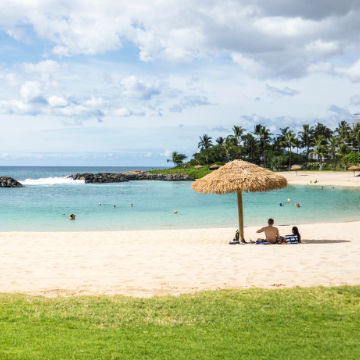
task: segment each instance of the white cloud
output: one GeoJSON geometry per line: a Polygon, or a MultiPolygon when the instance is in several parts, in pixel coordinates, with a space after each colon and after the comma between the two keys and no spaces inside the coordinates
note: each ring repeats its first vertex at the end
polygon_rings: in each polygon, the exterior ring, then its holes
{"type": "Polygon", "coordinates": [[[116,117],[126,117],[135,116],[139,116],[141,117],[146,115],[146,111],[142,109],[131,110],[127,108],[117,108],[111,113],[116,117]]]}
{"type": "MultiPolygon", "coordinates": [[[[124,76],[115,71],[111,82],[103,82],[102,75],[94,65],[90,70],[88,66],[78,72],[77,66],[67,63],[61,65],[57,62],[50,60],[36,63],[27,63],[17,67],[18,71],[17,76],[22,85],[17,87],[20,96],[9,96],[0,102],[0,112],[22,115],[38,115],[60,117],[68,124],[73,123],[77,125],[90,120],[102,121],[108,118],[118,118],[143,117],[147,115],[151,117],[163,117],[164,109],[169,109],[174,102],[178,103],[182,111],[187,108],[210,104],[207,96],[198,94],[203,91],[198,88],[194,88],[191,82],[176,83],[177,88],[171,85],[166,77],[153,75],[144,77],[136,75],[124,76]]],[[[3,71],[0,76],[5,79],[12,73],[8,71],[3,71]]]]}
{"type": "Polygon", "coordinates": [[[294,96],[300,93],[298,92],[300,91],[288,87],[280,88],[266,84],[266,89],[270,95],[274,95],[287,96],[294,96]]]}
{"type": "Polygon", "coordinates": [[[167,157],[171,156],[172,152],[171,150],[167,149],[165,150],[159,154],[160,156],[167,157]]]}
{"type": "Polygon", "coordinates": [[[62,107],[67,106],[68,102],[66,99],[60,96],[53,95],[55,96],[51,96],[48,98],[48,102],[51,107],[62,107]]]}
{"type": "Polygon", "coordinates": [[[138,46],[140,59],[144,61],[152,61],[159,59],[190,62],[194,59],[225,55],[230,56],[237,63],[257,76],[295,77],[304,76],[311,65],[320,61],[326,61],[334,55],[356,47],[358,43],[360,4],[357,0],[344,1],[326,0],[317,1],[303,0],[269,2],[268,0],[226,0],[219,2],[208,0],[203,0],[196,4],[190,0],[159,0],[154,3],[144,0],[131,2],[122,0],[116,1],[89,2],[84,0],[63,1],[59,0],[48,1],[23,1],[3,0],[0,21],[11,36],[17,39],[21,38],[21,31],[25,23],[32,27],[37,35],[53,44],[53,54],[61,56],[70,56],[80,54],[100,54],[112,50],[120,49],[126,41],[138,46]]]}
{"type": "Polygon", "coordinates": [[[360,95],[355,95],[351,97],[350,100],[350,104],[352,105],[359,106],[360,104],[360,95]]]}
{"type": "Polygon", "coordinates": [[[131,111],[129,109],[125,108],[119,108],[114,110],[114,115],[116,116],[123,117],[127,117],[131,116],[131,111]]]}
{"type": "Polygon", "coordinates": [[[252,76],[264,76],[267,74],[267,70],[264,66],[252,59],[244,56],[240,53],[236,52],[232,52],[231,55],[232,59],[235,64],[239,65],[242,70],[246,73],[252,76]]]}
{"type": "Polygon", "coordinates": [[[308,73],[320,73],[324,72],[325,73],[329,73],[333,72],[333,65],[329,62],[315,62],[317,63],[310,64],[307,69],[308,73]]]}
{"type": "Polygon", "coordinates": [[[125,78],[120,82],[123,87],[123,94],[126,96],[138,98],[144,100],[150,100],[152,97],[160,94],[160,87],[158,82],[151,83],[147,83],[139,79],[135,76],[132,76],[125,78]]]}
{"type": "Polygon", "coordinates": [[[360,60],[358,60],[350,66],[348,67],[339,67],[334,70],[339,74],[342,74],[347,76],[352,82],[359,82],[360,80],[360,60]]]}
{"type": "Polygon", "coordinates": [[[42,91],[41,90],[41,85],[39,82],[35,81],[26,81],[21,87],[20,92],[23,99],[28,102],[37,98],[40,97],[42,91]]]}
{"type": "Polygon", "coordinates": [[[206,96],[200,95],[187,95],[189,96],[185,96],[181,99],[180,103],[174,104],[170,107],[170,111],[173,112],[182,112],[183,110],[188,108],[202,106],[207,105],[211,105],[211,104],[206,96]]]}
{"type": "Polygon", "coordinates": [[[321,56],[329,56],[334,55],[339,52],[339,44],[335,41],[327,41],[327,42],[320,39],[321,40],[317,40],[313,41],[305,46],[305,50],[309,52],[311,54],[321,56]]]}
{"type": "Polygon", "coordinates": [[[60,66],[57,61],[51,60],[46,60],[33,64],[35,63],[28,63],[24,64],[25,69],[29,72],[46,73],[52,73],[58,70],[60,66]]]}
{"type": "Polygon", "coordinates": [[[272,35],[277,37],[282,36],[291,38],[295,38],[298,36],[302,36],[307,33],[310,33],[315,30],[316,24],[314,21],[304,19],[300,17],[289,18],[281,17],[264,17],[258,19],[254,21],[254,28],[267,35],[272,35]]]}
{"type": "Polygon", "coordinates": [[[29,105],[24,102],[20,100],[17,100],[13,99],[11,100],[6,100],[0,101],[0,112],[6,113],[9,114],[24,114],[29,113],[31,109],[29,105]]]}
{"type": "Polygon", "coordinates": [[[5,71],[4,72],[0,72],[0,79],[5,81],[7,85],[11,86],[15,86],[18,85],[18,81],[17,76],[13,73],[5,71]]]}

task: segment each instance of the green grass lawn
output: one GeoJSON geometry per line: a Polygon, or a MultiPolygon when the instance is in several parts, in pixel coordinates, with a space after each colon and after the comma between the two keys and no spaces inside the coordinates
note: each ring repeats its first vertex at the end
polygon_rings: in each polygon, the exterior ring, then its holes
{"type": "Polygon", "coordinates": [[[162,174],[160,173],[167,174],[185,174],[193,178],[193,179],[197,179],[202,177],[210,173],[211,171],[210,169],[209,171],[207,166],[202,167],[204,168],[198,169],[193,168],[195,167],[185,168],[186,169],[179,167],[169,169],[153,170],[149,171],[151,173],[162,174]]]}
{"type": "Polygon", "coordinates": [[[214,291],[176,297],[161,297],[144,299],[116,296],[50,298],[0,294],[0,359],[136,359],[298,359],[360,359],[360,287],[339,287],[335,288],[301,288],[274,290],[263,290],[259,289],[214,291]]]}

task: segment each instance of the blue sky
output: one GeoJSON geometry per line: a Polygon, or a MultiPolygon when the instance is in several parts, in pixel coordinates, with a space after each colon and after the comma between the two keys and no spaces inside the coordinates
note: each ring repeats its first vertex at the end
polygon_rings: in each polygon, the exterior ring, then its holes
{"type": "Polygon", "coordinates": [[[2,11],[0,15],[0,165],[165,165],[171,151],[181,151],[190,156],[195,152],[199,136],[206,133],[214,137],[227,135],[235,123],[251,131],[256,123],[261,122],[275,132],[281,127],[288,126],[298,129],[304,123],[323,122],[332,127],[342,120],[355,121],[352,114],[360,112],[360,3],[356,0],[339,1],[279,0],[225,0],[221,1],[159,0],[150,3],[144,0],[125,1],[43,0],[0,0],[2,11]]]}

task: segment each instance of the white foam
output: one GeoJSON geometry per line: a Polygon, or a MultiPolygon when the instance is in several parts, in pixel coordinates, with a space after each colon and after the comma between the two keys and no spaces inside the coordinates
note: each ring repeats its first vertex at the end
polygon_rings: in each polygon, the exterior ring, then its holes
{"type": "Polygon", "coordinates": [[[30,179],[26,179],[22,181],[20,181],[22,185],[54,185],[63,184],[76,185],[83,184],[86,182],[83,180],[75,180],[71,178],[67,177],[46,177],[48,178],[30,179]]]}

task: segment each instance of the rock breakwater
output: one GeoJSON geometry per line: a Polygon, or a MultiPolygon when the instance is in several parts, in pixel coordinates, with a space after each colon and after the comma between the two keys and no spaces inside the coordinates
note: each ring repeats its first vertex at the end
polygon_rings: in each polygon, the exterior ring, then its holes
{"type": "Polygon", "coordinates": [[[23,185],[19,182],[13,178],[12,177],[4,176],[0,176],[0,187],[14,188],[17,187],[23,187],[23,185]]]}
{"type": "Polygon", "coordinates": [[[67,177],[77,180],[83,180],[87,183],[111,183],[131,181],[142,180],[149,180],[172,181],[193,181],[194,179],[184,174],[155,174],[144,171],[127,171],[129,172],[115,173],[81,173],[70,175],[67,177]]]}

